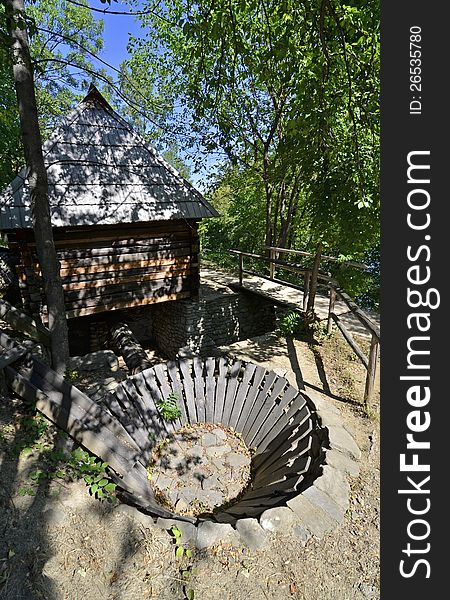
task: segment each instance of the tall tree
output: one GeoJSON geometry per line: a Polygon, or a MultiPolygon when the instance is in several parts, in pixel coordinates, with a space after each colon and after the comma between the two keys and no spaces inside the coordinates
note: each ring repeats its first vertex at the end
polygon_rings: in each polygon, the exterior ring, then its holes
{"type": "Polygon", "coordinates": [[[311,224],[316,243],[322,238],[346,251],[350,248],[359,251],[376,242],[378,234],[378,40],[379,10],[377,0],[349,0],[345,4],[334,0],[206,0],[166,0],[158,15],[147,14],[140,17],[148,32],[146,39],[133,41],[134,56],[129,65],[137,81],[149,79],[154,87],[165,92],[166,103],[173,103],[173,121],[195,136],[195,141],[207,152],[221,151],[232,163],[255,173],[263,187],[265,199],[265,244],[289,245],[296,238],[294,229],[300,215],[311,224]]]}
{"type": "Polygon", "coordinates": [[[47,173],[43,157],[41,136],[39,126],[32,65],[29,51],[26,18],[23,0],[1,0],[6,7],[7,24],[11,39],[12,68],[19,110],[22,139],[27,167],[27,177],[30,194],[33,227],[38,257],[42,274],[49,318],[49,329],[51,333],[51,355],[53,367],[60,373],[64,372],[69,354],[67,327],[63,293],[59,271],[59,267],[54,243],[48,199],[48,188],[47,173]]]}
{"type": "MultiPolygon", "coordinates": [[[[30,38],[30,52],[33,68],[40,129],[43,140],[47,138],[59,119],[71,109],[87,90],[89,81],[96,80],[96,73],[101,77],[106,78],[105,73],[94,66],[95,58],[102,47],[103,22],[95,19],[87,5],[86,0],[82,0],[81,6],[75,6],[66,0],[41,0],[37,3],[27,5],[27,21],[30,38]]],[[[0,189],[10,182],[24,164],[24,155],[21,141],[19,117],[12,73],[4,9],[4,2],[0,4],[0,189]]]]}

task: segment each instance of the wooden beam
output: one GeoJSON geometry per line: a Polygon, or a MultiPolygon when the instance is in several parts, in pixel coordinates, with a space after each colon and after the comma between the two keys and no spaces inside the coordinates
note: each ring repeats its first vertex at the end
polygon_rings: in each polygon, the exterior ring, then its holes
{"type": "Polygon", "coordinates": [[[121,310],[122,309],[148,305],[160,302],[176,300],[191,297],[191,292],[182,291],[182,292],[175,293],[161,297],[149,297],[141,299],[128,301],[122,301],[95,307],[71,309],[66,311],[66,316],[70,318],[89,315],[107,311],[121,310]]]}
{"type": "Polygon", "coordinates": [[[306,316],[311,319],[314,311],[316,293],[317,293],[318,278],[321,259],[322,253],[322,245],[320,242],[317,246],[317,251],[315,256],[313,268],[312,268],[306,312],[306,316]]]}
{"type": "Polygon", "coordinates": [[[8,349],[2,352],[0,347],[0,370],[22,358],[29,350],[23,346],[18,345],[16,347],[8,349]]]}
{"type": "MultiPolygon", "coordinates": [[[[363,263],[352,261],[342,261],[338,258],[325,255],[321,255],[323,260],[328,261],[339,262],[339,263],[347,266],[351,266],[365,270],[369,269],[369,266],[363,263]]],[[[272,250],[283,253],[289,254],[293,254],[308,257],[313,257],[316,255],[309,252],[283,248],[275,247],[266,247],[266,249],[272,250]]]]}
{"type": "Polygon", "coordinates": [[[378,357],[379,347],[379,338],[373,334],[372,336],[367,369],[367,374],[365,386],[364,403],[366,410],[369,408],[369,405],[372,398],[374,389],[378,357]]]}
{"type": "Polygon", "coordinates": [[[16,308],[6,301],[2,299],[0,302],[0,318],[6,321],[15,329],[27,334],[33,339],[43,344],[48,347],[50,346],[50,331],[40,323],[37,322],[23,312],[16,308]]]}
{"type": "Polygon", "coordinates": [[[145,369],[149,368],[153,365],[149,360],[143,348],[126,323],[117,323],[112,326],[110,332],[112,346],[118,353],[122,355],[128,368],[133,375],[140,372],[145,369]]]}
{"type": "Polygon", "coordinates": [[[342,323],[337,315],[331,312],[331,316],[334,321],[346,340],[365,367],[368,369],[368,360],[360,348],[357,344],[352,335],[348,330],[342,323]]]}
{"type": "Polygon", "coordinates": [[[120,301],[130,299],[143,299],[150,296],[156,296],[161,297],[173,293],[184,291],[189,287],[190,283],[189,278],[176,277],[168,281],[164,279],[153,282],[148,282],[135,289],[127,289],[124,291],[119,290],[115,291],[115,287],[109,294],[97,294],[93,297],[79,297],[74,300],[70,300],[66,301],[66,309],[96,306],[103,304],[112,304],[116,301],[120,301]]]}
{"type": "MultiPolygon", "coordinates": [[[[57,252],[58,257],[63,260],[78,259],[106,256],[114,256],[125,255],[134,253],[167,251],[173,249],[185,248],[188,252],[191,247],[189,237],[179,241],[168,241],[163,238],[149,240],[149,242],[143,241],[138,244],[136,240],[132,246],[129,240],[123,240],[123,245],[119,246],[108,246],[100,247],[96,244],[84,248],[68,249],[62,249],[57,252]]],[[[198,245],[195,247],[198,249],[198,245]]]]}
{"type": "Polygon", "coordinates": [[[94,256],[83,258],[73,258],[65,260],[60,260],[61,269],[72,269],[76,267],[81,267],[114,264],[129,264],[138,261],[156,259],[172,259],[176,257],[190,256],[190,246],[176,248],[171,248],[147,252],[143,251],[125,254],[118,254],[112,253],[105,256],[94,256]]]}
{"type": "Polygon", "coordinates": [[[330,335],[332,330],[332,316],[331,316],[334,311],[336,299],[336,291],[334,287],[330,287],[329,295],[329,307],[327,325],[327,334],[330,335]]]}
{"type": "Polygon", "coordinates": [[[141,282],[165,278],[171,276],[186,276],[190,274],[190,266],[177,269],[173,269],[173,265],[169,268],[149,273],[145,271],[133,276],[127,276],[127,271],[119,273],[112,277],[94,280],[63,284],[63,289],[66,291],[80,290],[94,288],[99,288],[98,294],[107,291],[108,286],[137,282],[141,282]]]}
{"type": "Polygon", "coordinates": [[[336,292],[338,297],[342,299],[351,311],[365,327],[367,329],[374,335],[377,337],[378,341],[380,341],[380,332],[379,328],[353,300],[340,288],[336,288],[336,292]]]}
{"type": "MultiPolygon", "coordinates": [[[[167,264],[171,264],[172,258],[168,258],[164,259],[159,259],[137,260],[124,263],[111,263],[99,265],[90,265],[82,267],[70,267],[61,269],[61,277],[64,277],[76,274],[98,273],[103,272],[110,272],[118,270],[122,270],[136,268],[143,268],[151,266],[156,266],[160,267],[167,264]]],[[[185,257],[178,258],[177,264],[182,265],[187,265],[190,261],[189,256],[185,257]]]]}
{"type": "MultiPolygon", "coordinates": [[[[286,262],[281,260],[275,259],[271,261],[270,258],[260,255],[252,253],[247,252],[243,252],[235,250],[229,250],[230,253],[238,256],[240,255],[258,259],[264,262],[272,262],[273,264],[296,273],[303,274],[311,271],[311,269],[298,264],[286,262]]],[[[318,279],[331,282],[336,283],[335,280],[324,272],[319,270],[318,275],[318,279]]],[[[255,275],[260,276],[256,272],[255,275]]]]}

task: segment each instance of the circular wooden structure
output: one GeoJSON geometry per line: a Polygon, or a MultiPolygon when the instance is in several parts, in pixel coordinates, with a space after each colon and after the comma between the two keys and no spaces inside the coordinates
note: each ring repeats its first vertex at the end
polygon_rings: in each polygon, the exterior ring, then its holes
{"type": "MultiPolygon", "coordinates": [[[[242,518],[259,516],[266,509],[281,505],[310,485],[319,474],[324,454],[322,447],[326,437],[317,417],[314,405],[307,396],[290,385],[285,378],[252,363],[220,357],[211,357],[204,360],[198,358],[166,362],[147,369],[126,379],[104,401],[109,413],[123,426],[140,452],[133,467],[139,466],[141,474],[148,462],[153,446],[185,424],[204,423],[216,423],[240,433],[247,447],[253,449],[251,484],[232,505],[220,507],[211,518],[218,522],[233,523],[242,518]],[[162,418],[158,405],[173,394],[177,396],[181,415],[176,421],[169,423],[162,418]]],[[[183,518],[167,511],[148,495],[145,510],[156,515],[183,518]]]]}

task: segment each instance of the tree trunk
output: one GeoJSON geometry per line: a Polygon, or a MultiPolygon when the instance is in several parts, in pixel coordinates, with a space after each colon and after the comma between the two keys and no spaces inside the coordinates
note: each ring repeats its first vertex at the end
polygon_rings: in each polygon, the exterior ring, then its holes
{"type": "Polygon", "coordinates": [[[42,152],[42,144],[38,120],[33,74],[29,49],[27,32],[25,24],[24,0],[2,0],[6,9],[8,28],[11,38],[11,51],[13,67],[13,74],[18,104],[22,137],[27,168],[27,175],[30,194],[32,219],[38,257],[42,274],[49,318],[48,326],[51,333],[51,348],[52,366],[59,374],[64,372],[69,354],[67,327],[63,293],[59,271],[60,267],[55,250],[48,199],[48,188],[47,175],[42,152]]]}
{"type": "MultiPolygon", "coordinates": [[[[266,248],[272,246],[273,238],[272,205],[273,203],[272,188],[269,181],[269,158],[268,151],[269,150],[265,149],[263,159],[263,178],[266,197],[266,220],[265,243],[266,248]]],[[[271,251],[266,250],[267,257],[271,251]]]]}

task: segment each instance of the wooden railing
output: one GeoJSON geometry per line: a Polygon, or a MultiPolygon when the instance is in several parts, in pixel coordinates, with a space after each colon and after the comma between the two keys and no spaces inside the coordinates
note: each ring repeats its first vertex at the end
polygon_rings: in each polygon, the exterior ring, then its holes
{"type": "MultiPolygon", "coordinates": [[[[364,405],[367,410],[373,395],[380,344],[380,331],[378,326],[338,285],[336,281],[330,274],[318,269],[320,259],[329,261],[342,262],[334,257],[321,255],[312,268],[278,259],[278,255],[283,253],[309,257],[318,257],[310,252],[273,247],[267,247],[269,256],[235,250],[229,251],[239,258],[239,284],[243,286],[243,275],[247,274],[265,279],[303,291],[302,311],[305,311],[314,279],[324,282],[329,290],[329,305],[327,323],[327,332],[331,334],[333,321],[345,339],[367,370],[364,395],[364,405]],[[371,338],[369,353],[367,357],[350,332],[345,326],[341,318],[334,311],[337,298],[343,301],[369,334],[371,338]],[[264,275],[244,268],[244,257],[252,258],[269,264],[269,276],[264,275]],[[276,278],[276,271],[277,267],[296,273],[304,278],[302,286],[276,278]]],[[[366,270],[368,266],[362,263],[351,261],[346,261],[340,264],[366,270]]]]}
{"type": "Polygon", "coordinates": [[[327,327],[327,332],[331,334],[332,326],[332,322],[334,322],[347,342],[365,367],[367,371],[364,395],[364,404],[367,409],[371,401],[374,389],[377,365],[380,343],[380,331],[378,325],[372,321],[360,307],[342,290],[335,286],[331,285],[327,327]],[[349,309],[352,314],[356,317],[370,335],[371,339],[369,354],[370,355],[366,356],[340,318],[334,311],[336,300],[338,298],[343,301],[349,309]]]}
{"type": "MultiPolygon", "coordinates": [[[[305,310],[308,302],[310,286],[314,270],[299,264],[289,262],[277,259],[273,257],[272,252],[270,257],[258,254],[236,250],[230,250],[229,252],[237,256],[239,260],[238,274],[239,280],[239,285],[243,285],[243,275],[246,274],[259,277],[303,291],[303,304],[302,309],[305,310]],[[247,257],[259,260],[263,262],[269,263],[269,276],[245,269],[243,262],[245,257],[247,257]],[[275,278],[275,270],[277,266],[289,271],[296,273],[304,278],[303,286],[275,278]]],[[[316,275],[318,280],[326,282],[328,284],[338,284],[328,273],[319,270],[316,275]]]]}

